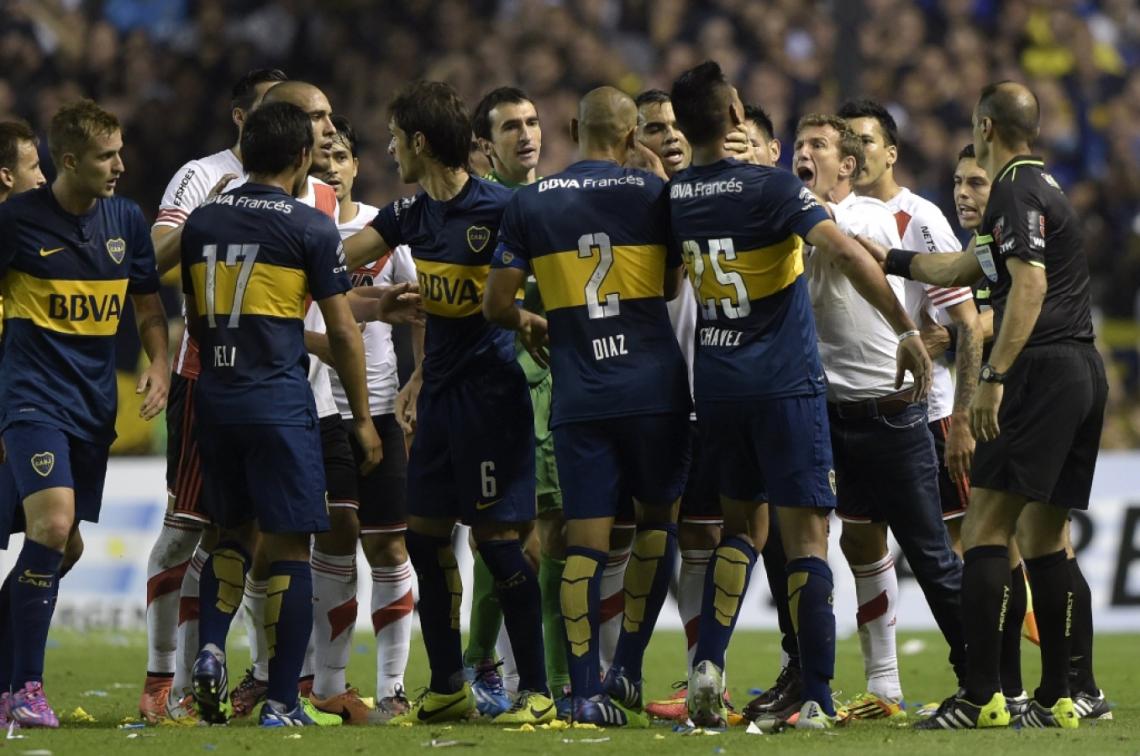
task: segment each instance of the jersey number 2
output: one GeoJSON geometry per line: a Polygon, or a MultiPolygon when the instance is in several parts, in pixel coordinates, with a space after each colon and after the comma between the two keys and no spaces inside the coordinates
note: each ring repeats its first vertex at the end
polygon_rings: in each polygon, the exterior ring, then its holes
{"type": "Polygon", "coordinates": [[[593,257],[596,249],[599,260],[585,286],[585,296],[589,319],[597,319],[618,316],[620,308],[619,295],[615,291],[607,294],[604,301],[599,300],[599,290],[603,281],[612,267],[614,261],[611,243],[607,234],[600,232],[581,236],[578,241],[578,257],[581,259],[593,257]]]}
{"type": "MultiPolygon", "coordinates": [[[[232,267],[240,263],[241,267],[234,285],[233,301],[230,303],[227,327],[235,327],[239,325],[244,297],[259,249],[258,244],[229,244],[226,248],[224,263],[227,267],[232,267]]],[[[208,327],[217,328],[216,316],[218,308],[216,283],[218,259],[218,246],[213,244],[203,246],[203,256],[206,262],[205,281],[205,298],[208,327]]]]}

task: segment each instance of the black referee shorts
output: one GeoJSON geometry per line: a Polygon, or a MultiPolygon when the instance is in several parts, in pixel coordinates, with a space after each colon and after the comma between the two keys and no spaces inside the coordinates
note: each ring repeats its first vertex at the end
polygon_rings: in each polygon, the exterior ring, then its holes
{"type": "Polygon", "coordinates": [[[998,418],[1001,433],[994,441],[977,443],[971,474],[971,486],[1022,495],[1029,499],[1071,509],[1086,510],[1088,506],[1101,434],[1108,390],[1103,360],[1091,344],[1060,343],[1025,348],[1007,375],[998,418]]]}

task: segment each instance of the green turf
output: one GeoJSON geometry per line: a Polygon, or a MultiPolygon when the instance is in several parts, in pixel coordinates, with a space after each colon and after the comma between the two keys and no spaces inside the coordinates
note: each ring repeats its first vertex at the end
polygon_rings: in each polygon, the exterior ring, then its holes
{"type": "MultiPolygon", "coordinates": [[[[1136,663],[1137,635],[1106,636],[1097,640],[1098,679],[1115,705],[1116,722],[1085,723],[1079,731],[1027,731],[922,733],[884,723],[863,723],[827,732],[748,736],[739,728],[717,736],[680,736],[664,724],[647,731],[589,731],[514,733],[487,724],[402,728],[376,727],[263,731],[242,721],[226,727],[117,729],[124,717],[134,716],[144,672],[145,654],[142,637],[53,632],[45,689],[66,724],[59,732],[23,731],[25,739],[0,741],[0,756],[49,751],[57,756],[76,754],[161,754],[258,754],[318,756],[365,753],[398,754],[433,751],[431,740],[453,741],[498,753],[561,753],[591,756],[614,753],[697,754],[709,756],[762,750],[766,753],[885,753],[960,754],[970,750],[985,756],[1055,752],[1140,753],[1140,667],[1136,663]],[[78,706],[95,717],[96,723],[81,725],[67,721],[78,706]],[[601,744],[583,741],[608,737],[601,744]]],[[[741,631],[734,640],[729,655],[729,682],[733,700],[742,704],[750,698],[749,688],[767,685],[775,677],[779,651],[775,634],[741,631]]],[[[952,684],[939,638],[933,634],[899,633],[899,647],[914,639],[926,644],[923,650],[900,657],[905,693],[913,703],[939,699],[951,692],[952,684]]],[[[683,642],[679,632],[661,633],[651,645],[646,661],[648,698],[666,695],[671,682],[683,675],[683,642]]],[[[849,695],[859,692],[863,672],[856,639],[841,641],[835,689],[849,695]]],[[[353,654],[349,678],[367,696],[373,692],[374,664],[371,638],[361,637],[353,654]]],[[[427,672],[421,643],[416,637],[407,682],[410,691],[426,683],[427,672]]],[[[1036,648],[1024,644],[1025,680],[1034,680],[1038,669],[1036,648]]],[[[242,649],[231,650],[231,677],[239,677],[248,658],[242,649]]]]}

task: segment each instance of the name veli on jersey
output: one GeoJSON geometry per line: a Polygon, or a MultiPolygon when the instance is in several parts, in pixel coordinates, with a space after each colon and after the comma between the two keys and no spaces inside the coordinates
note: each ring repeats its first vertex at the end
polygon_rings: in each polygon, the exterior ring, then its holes
{"type": "Polygon", "coordinates": [[[729,347],[735,347],[740,345],[743,332],[738,330],[720,328],[716,327],[704,327],[699,330],[700,346],[729,347]]]}
{"type": "Polygon", "coordinates": [[[270,200],[260,199],[244,195],[236,197],[228,194],[221,194],[206,200],[203,204],[215,204],[255,210],[267,210],[279,212],[286,214],[291,214],[293,207],[292,203],[284,199],[270,200]]]}
{"type": "Polygon", "coordinates": [[[686,199],[707,197],[729,193],[740,193],[743,189],[743,182],[735,177],[730,179],[713,181],[698,181],[675,184],[670,188],[670,199],[686,199]]]}
{"type": "Polygon", "coordinates": [[[236,347],[220,345],[213,346],[214,356],[214,367],[234,367],[236,363],[236,347]]]}
{"type": "Polygon", "coordinates": [[[592,341],[594,357],[596,361],[629,354],[626,344],[626,338],[624,334],[617,334],[615,335],[594,339],[592,341]]]}
{"type": "Polygon", "coordinates": [[[538,184],[538,192],[559,189],[602,189],[623,186],[645,186],[644,177],[633,175],[624,175],[619,177],[591,178],[564,178],[556,177],[540,180],[538,184]]]}

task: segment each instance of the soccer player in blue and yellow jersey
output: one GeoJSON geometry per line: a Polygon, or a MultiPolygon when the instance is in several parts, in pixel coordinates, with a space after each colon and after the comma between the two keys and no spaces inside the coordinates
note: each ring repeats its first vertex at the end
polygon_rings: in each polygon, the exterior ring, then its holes
{"type": "Polygon", "coordinates": [[[499,722],[543,722],[555,717],[554,705],[548,694],[543,658],[540,594],[537,575],[521,549],[520,533],[535,517],[534,427],[526,379],[515,358],[514,334],[487,323],[481,314],[482,295],[503,210],[514,191],[469,175],[466,169],[472,130],[466,107],[449,84],[417,81],[399,92],[389,106],[392,152],[404,183],[419,183],[421,192],[382,208],[372,224],[344,242],[350,270],[400,244],[409,244],[415,261],[427,318],[423,364],[412,380],[419,391],[415,436],[409,456],[407,548],[420,585],[419,619],[432,673],[428,689],[407,714],[390,721],[428,723],[464,718],[474,710],[474,697],[464,677],[459,618],[462,586],[450,539],[454,523],[461,519],[471,526],[479,552],[494,578],[519,669],[519,692],[511,709],[495,718],[499,722]]]}
{"type": "Polygon", "coordinates": [[[515,305],[514,297],[529,271],[534,273],[549,317],[553,382],[552,426],[567,525],[567,559],[560,588],[573,698],[572,719],[602,725],[649,724],[641,712],[642,659],[669,584],[675,562],[677,508],[688,470],[688,417],[690,409],[687,370],[667,313],[665,298],[675,296],[681,277],[681,257],[669,248],[667,187],[660,177],[621,166],[636,146],[637,109],[631,97],[609,86],[586,94],[570,127],[583,159],[563,172],[519,190],[504,215],[483,308],[489,320],[518,331],[530,350],[542,350],[548,321],[515,305]],[[615,515],[626,492],[634,497],[639,522],[625,581],[624,619],[613,666],[601,682],[599,655],[600,584],[615,515]]]}
{"type": "Polygon", "coordinates": [[[167,327],[159,295],[153,250],[142,213],[134,202],[113,196],[117,180],[123,171],[121,129],[115,116],[86,100],[60,108],[50,123],[49,145],[58,173],[53,184],[20,195],[0,205],[0,290],[5,302],[5,328],[0,350],[0,430],[7,458],[0,496],[0,531],[5,535],[21,501],[27,537],[9,578],[12,670],[3,685],[15,689],[5,707],[10,719],[24,726],[57,727],[59,721],[44,697],[42,679],[48,627],[54,606],[64,548],[78,520],[98,521],[109,446],[115,436],[116,390],[114,367],[114,339],[128,295],[135,309],[140,338],[151,363],[139,381],[137,392],[145,394],[140,413],[149,420],[164,408],[169,382],[167,327]]]}
{"type": "Polygon", "coordinates": [[[313,621],[309,547],[311,534],[329,529],[318,417],[308,381],[303,319],[310,294],[324,313],[332,355],[352,405],[354,431],[367,454],[361,467],[370,469],[379,459],[379,441],[369,415],[361,336],[344,295],[351,287],[336,225],[329,217],[294,198],[306,181],[314,138],[308,113],[291,103],[265,104],[249,116],[241,138],[242,160],[250,179],[245,185],[209,200],[189,217],[181,236],[183,287],[187,297],[188,321],[200,346],[201,372],[196,389],[200,451],[213,521],[221,528],[219,543],[204,566],[200,586],[200,650],[192,672],[193,691],[203,720],[224,722],[227,693],[224,640],[242,596],[245,573],[250,563],[248,548],[254,520],[261,533],[260,543],[270,563],[269,592],[265,621],[270,645],[267,699],[259,714],[262,726],[313,725],[313,720],[298,701],[297,684],[313,621]]]}
{"type": "Polygon", "coordinates": [[[725,532],[708,566],[698,642],[688,689],[689,713],[695,724],[722,724],[726,719],[723,676],[724,656],[757,553],[766,540],[766,518],[754,518],[758,506],[775,505],[787,558],[788,593],[803,663],[804,701],[796,726],[807,728],[827,727],[835,720],[829,682],[834,669],[835,621],[831,606],[832,578],[827,562],[827,524],[835,497],[823,371],[819,359],[814,322],[803,272],[802,248],[806,240],[834,261],[900,334],[899,370],[912,369],[919,384],[929,379],[930,361],[912,322],[870,257],[844,235],[798,178],[777,168],[742,164],[727,157],[724,135],[744,121],[744,106],[716,63],[709,61],[683,73],[674,84],[671,97],[679,125],[693,147],[693,166],[675,176],[671,184],[671,222],[699,301],[695,391],[703,454],[717,461],[725,532]]]}

